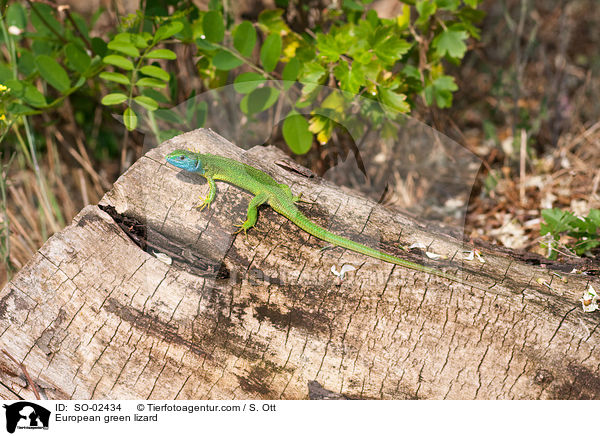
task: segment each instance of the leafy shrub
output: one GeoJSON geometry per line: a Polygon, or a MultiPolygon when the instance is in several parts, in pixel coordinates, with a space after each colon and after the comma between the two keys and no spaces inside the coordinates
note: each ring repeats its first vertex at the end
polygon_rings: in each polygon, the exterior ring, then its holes
{"type": "Polygon", "coordinates": [[[556,208],[552,209],[546,209],[542,211],[542,216],[545,222],[541,223],[540,235],[549,235],[552,241],[543,243],[541,247],[548,248],[550,259],[556,259],[558,254],[557,248],[559,247],[561,237],[565,235],[572,239],[566,244],[566,248],[579,256],[589,252],[594,248],[600,245],[600,240],[598,236],[598,229],[600,226],[600,210],[592,208],[587,217],[576,217],[573,213],[556,208]]]}
{"type": "MultiPolygon", "coordinates": [[[[107,40],[89,35],[100,11],[88,22],[76,13],[68,11],[67,19],[60,18],[58,10],[46,3],[10,4],[2,19],[2,38],[8,48],[9,58],[0,63],[0,82],[10,89],[8,98],[2,100],[5,112],[17,123],[21,117],[54,110],[75,91],[88,87],[92,96],[101,88],[109,91],[100,99],[103,105],[122,107],[123,122],[128,130],[136,129],[142,116],[159,141],[177,132],[161,132],[155,117],[177,122],[162,109],[176,103],[177,79],[170,64],[177,61],[176,52],[167,46],[192,43],[197,49],[197,72],[206,89],[222,86],[232,81],[236,91],[242,95],[240,109],[250,118],[270,110],[293,81],[301,83],[301,95],[284,116],[283,137],[292,151],[299,154],[306,153],[313,145],[313,136],[321,145],[328,142],[337,124],[356,113],[391,136],[394,130],[385,128],[388,120],[411,111],[420,97],[427,104],[444,108],[452,105],[452,94],[457,88],[454,78],[444,73],[444,61],[457,64],[467,52],[467,38],[480,36],[475,24],[482,16],[476,8],[480,0],[404,0],[401,14],[394,19],[379,18],[374,10],[367,10],[368,1],[343,0],[341,8],[322,9],[314,30],[294,31],[284,17],[293,6],[284,0],[276,2],[285,9],[263,10],[255,23],[246,20],[236,24],[219,1],[211,1],[206,12],[185,1],[172,1],[175,13],[169,15],[162,3],[150,0],[140,4],[146,8],[121,19],[117,32],[107,40]],[[318,84],[340,89],[342,98],[327,98],[318,84]],[[350,104],[356,94],[372,102],[358,109],[350,104]],[[309,116],[300,114],[299,109],[310,107],[309,116]],[[266,80],[283,81],[266,84],[266,80]]],[[[193,107],[196,112],[206,108],[193,107]]]]}

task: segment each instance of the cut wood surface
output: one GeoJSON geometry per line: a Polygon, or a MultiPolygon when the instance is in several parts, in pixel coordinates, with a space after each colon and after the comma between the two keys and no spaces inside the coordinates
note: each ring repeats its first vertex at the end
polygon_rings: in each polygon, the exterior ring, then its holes
{"type": "Polygon", "coordinates": [[[24,367],[43,396],[52,399],[302,399],[315,398],[356,399],[473,399],[600,398],[599,312],[584,313],[579,300],[590,283],[600,289],[597,278],[562,272],[571,268],[525,263],[509,253],[481,250],[484,261],[465,260],[465,246],[451,237],[384,208],[355,193],[308,175],[307,170],[291,171],[292,162],[273,147],[257,147],[245,152],[209,130],[197,130],[171,139],[145,155],[122,176],[98,206],[86,206],[68,227],[52,237],[0,293],[0,346],[21,365],[1,353],[1,398],[34,398],[32,387],[23,373],[24,367]],[[244,216],[251,195],[236,187],[217,181],[217,198],[207,211],[194,208],[209,189],[200,176],[179,171],[165,163],[164,156],[175,148],[190,148],[240,160],[265,170],[311,203],[298,206],[314,221],[335,232],[410,260],[458,274],[486,291],[383,262],[327,244],[302,231],[267,207],[260,208],[258,225],[245,236],[231,234],[244,216]],[[418,242],[447,260],[429,260],[421,250],[398,250],[418,242]],[[357,267],[341,280],[330,271],[346,264],[357,267]]]}

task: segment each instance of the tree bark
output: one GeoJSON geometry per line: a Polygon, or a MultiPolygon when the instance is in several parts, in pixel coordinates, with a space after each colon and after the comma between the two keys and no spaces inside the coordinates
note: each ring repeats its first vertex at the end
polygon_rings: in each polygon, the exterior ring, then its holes
{"type": "Polygon", "coordinates": [[[600,313],[583,313],[579,298],[594,280],[587,275],[562,273],[559,265],[542,266],[502,251],[481,250],[486,263],[465,260],[460,241],[385,209],[359,195],[309,175],[307,171],[289,171],[292,166],[277,149],[260,147],[244,152],[209,130],[196,130],[169,140],[140,159],[120,178],[98,206],[86,206],[68,227],[52,237],[0,293],[0,346],[23,365],[17,365],[4,354],[0,355],[1,398],[33,398],[33,390],[21,371],[24,366],[44,396],[51,399],[306,399],[310,398],[419,399],[556,399],[600,397],[600,353],[598,348],[600,313]],[[231,234],[244,217],[250,194],[236,187],[217,181],[217,198],[208,211],[194,208],[209,189],[200,176],[178,171],[165,163],[164,156],[172,149],[189,147],[230,157],[263,169],[313,203],[299,205],[312,220],[339,234],[411,260],[457,274],[486,291],[383,262],[326,244],[302,231],[267,207],[261,208],[257,226],[245,236],[231,234]],[[447,260],[429,260],[420,250],[400,251],[397,247],[423,242],[429,251],[443,255],[447,260]],[[344,263],[357,267],[341,280],[330,271],[333,265],[338,271],[344,263]]]}

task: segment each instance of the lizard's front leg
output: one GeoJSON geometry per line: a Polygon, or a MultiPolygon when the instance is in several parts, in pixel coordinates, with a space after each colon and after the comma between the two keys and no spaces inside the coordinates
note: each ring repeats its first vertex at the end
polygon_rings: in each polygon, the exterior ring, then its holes
{"type": "Polygon", "coordinates": [[[259,193],[250,201],[247,212],[247,219],[242,223],[236,226],[240,228],[234,233],[238,233],[242,231],[245,233],[256,224],[257,220],[257,208],[264,203],[268,201],[268,193],[259,193]]]}
{"type": "Polygon", "coordinates": [[[196,207],[201,209],[202,210],[207,207],[210,207],[210,205],[213,201],[215,197],[216,193],[216,188],[215,183],[213,178],[204,176],[206,179],[209,186],[209,191],[205,199],[200,198],[203,200],[201,204],[197,205],[196,207]]]}

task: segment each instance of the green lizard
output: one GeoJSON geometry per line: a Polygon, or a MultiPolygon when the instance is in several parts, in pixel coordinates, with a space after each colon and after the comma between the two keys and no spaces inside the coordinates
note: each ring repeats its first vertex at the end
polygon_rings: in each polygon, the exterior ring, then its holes
{"type": "Polygon", "coordinates": [[[245,232],[256,224],[257,218],[257,208],[265,202],[274,210],[288,219],[297,226],[308,233],[320,239],[335,245],[387,262],[418,271],[434,275],[480,289],[484,289],[445,272],[396,257],[332,233],[316,224],[306,217],[294,204],[301,200],[299,196],[293,196],[289,185],[277,183],[271,176],[260,170],[232,159],[210,154],[203,154],[185,150],[176,150],[166,155],[166,160],[173,165],[181,169],[199,174],[207,180],[209,187],[209,193],[200,206],[201,210],[209,206],[214,200],[216,193],[215,179],[240,187],[254,195],[248,206],[246,221],[238,225],[240,231],[245,232]]]}

